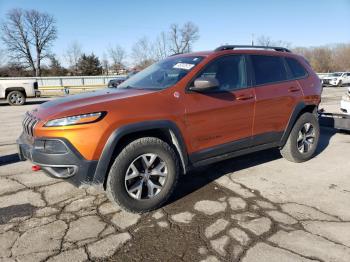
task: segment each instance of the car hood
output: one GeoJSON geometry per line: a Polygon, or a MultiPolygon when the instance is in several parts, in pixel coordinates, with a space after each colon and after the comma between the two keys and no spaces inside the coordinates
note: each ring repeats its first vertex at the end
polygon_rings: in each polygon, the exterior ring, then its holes
{"type": "Polygon", "coordinates": [[[111,108],[107,104],[116,102],[119,100],[139,96],[150,93],[155,92],[154,90],[125,89],[121,89],[115,88],[113,89],[109,88],[105,89],[91,92],[73,95],[68,96],[43,103],[38,108],[34,109],[32,113],[38,118],[43,120],[48,118],[61,117],[99,111],[106,111],[106,108],[111,108]]]}

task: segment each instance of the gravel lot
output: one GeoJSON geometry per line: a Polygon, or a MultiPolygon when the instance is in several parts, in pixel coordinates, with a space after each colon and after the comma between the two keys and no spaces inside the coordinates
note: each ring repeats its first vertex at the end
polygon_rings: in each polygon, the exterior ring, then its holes
{"type": "MultiPolygon", "coordinates": [[[[31,172],[31,163],[17,161],[15,140],[20,132],[22,115],[45,99],[37,99],[22,107],[10,107],[4,103],[0,105],[0,261],[84,261],[88,260],[129,261],[265,261],[269,262],[302,261],[350,261],[350,135],[323,128],[317,156],[309,162],[297,164],[282,159],[277,150],[269,150],[221,162],[195,171],[182,178],[176,194],[167,206],[152,213],[141,215],[127,213],[108,202],[104,194],[91,188],[76,188],[63,181],[50,178],[41,172],[31,172]]],[[[329,111],[338,112],[340,97],[345,93],[345,88],[325,88],[322,107],[329,111]]]]}

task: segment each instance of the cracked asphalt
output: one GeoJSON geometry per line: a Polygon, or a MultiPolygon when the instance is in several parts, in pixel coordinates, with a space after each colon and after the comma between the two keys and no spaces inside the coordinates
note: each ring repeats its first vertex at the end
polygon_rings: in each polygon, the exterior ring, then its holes
{"type": "MultiPolygon", "coordinates": [[[[127,213],[108,201],[104,193],[89,187],[76,188],[63,180],[58,180],[48,177],[42,172],[32,172],[30,162],[19,162],[16,152],[15,138],[20,134],[22,114],[44,100],[39,99],[24,107],[12,107],[0,103],[0,261],[214,261],[271,261],[350,261],[350,134],[322,128],[320,145],[317,156],[308,162],[299,164],[291,163],[282,158],[277,150],[268,150],[228,160],[198,169],[181,178],[175,194],[166,206],[153,212],[141,215],[127,213]]],[[[325,89],[323,106],[327,109],[336,108],[343,89],[325,89]]]]}

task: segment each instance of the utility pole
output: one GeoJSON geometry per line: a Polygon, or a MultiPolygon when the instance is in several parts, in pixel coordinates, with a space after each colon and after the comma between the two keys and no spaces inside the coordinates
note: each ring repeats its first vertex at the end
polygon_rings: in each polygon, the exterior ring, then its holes
{"type": "Polygon", "coordinates": [[[252,33],[251,36],[251,45],[254,46],[254,33],[252,33]]]}

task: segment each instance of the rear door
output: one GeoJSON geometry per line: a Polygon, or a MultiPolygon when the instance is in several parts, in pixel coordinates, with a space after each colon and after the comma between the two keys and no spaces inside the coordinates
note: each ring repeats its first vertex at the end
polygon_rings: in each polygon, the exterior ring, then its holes
{"type": "Polygon", "coordinates": [[[298,82],[294,79],[290,79],[289,70],[287,72],[287,66],[283,58],[279,56],[259,55],[250,55],[250,59],[253,75],[255,87],[256,101],[254,123],[253,129],[254,145],[256,145],[280,141],[294,108],[302,96],[302,91],[298,82]]]}

